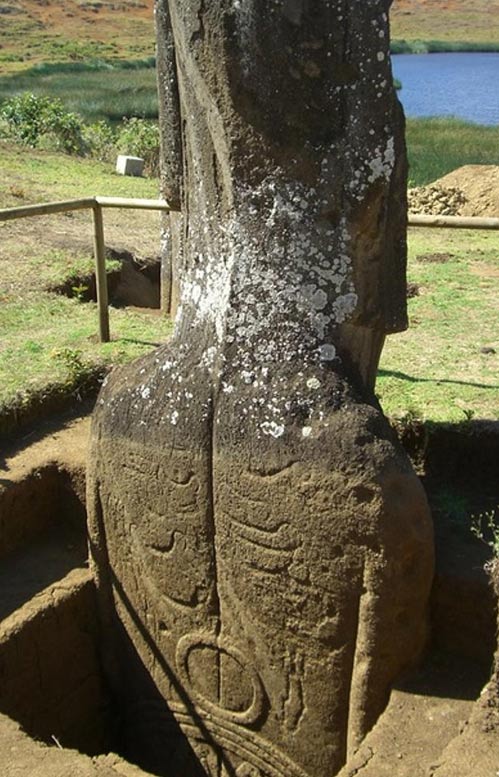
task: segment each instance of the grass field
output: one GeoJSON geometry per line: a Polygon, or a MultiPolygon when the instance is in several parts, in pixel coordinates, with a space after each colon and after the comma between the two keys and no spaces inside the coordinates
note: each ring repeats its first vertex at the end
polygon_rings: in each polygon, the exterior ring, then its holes
{"type": "Polygon", "coordinates": [[[402,417],[408,415],[426,420],[458,422],[473,418],[499,419],[499,234],[488,232],[415,228],[410,230],[408,280],[419,285],[419,294],[409,300],[410,327],[407,332],[388,337],[380,364],[380,371],[376,390],[387,415],[402,417]]]}
{"type": "MultiPolygon", "coordinates": [[[[24,91],[60,98],[67,109],[76,112],[89,122],[104,119],[114,124],[126,117],[136,116],[153,119],[157,117],[157,97],[154,66],[131,67],[129,61],[111,67],[96,63],[84,65],[73,63],[57,66],[42,66],[20,74],[0,77],[0,100],[24,91]]],[[[464,164],[499,164],[499,128],[474,124],[451,118],[432,118],[428,119],[408,119],[406,135],[410,165],[410,185],[424,185],[433,181],[464,164]]]]}
{"type": "Polygon", "coordinates": [[[39,63],[62,61],[85,61],[99,59],[113,60],[126,59],[139,59],[154,55],[153,0],[97,0],[66,0],[62,3],[33,0],[2,0],[2,10],[0,32],[0,73],[18,72],[39,63]]]}
{"type": "Polygon", "coordinates": [[[407,119],[406,137],[410,167],[409,174],[410,185],[415,186],[425,185],[439,178],[458,167],[469,164],[480,164],[499,165],[499,127],[484,126],[449,118],[407,119]]]}
{"type": "MultiPolygon", "coordinates": [[[[63,3],[35,0],[2,0],[2,9],[0,31],[0,74],[21,72],[37,64],[49,62],[85,62],[96,60],[140,59],[154,55],[153,0],[67,0],[63,3]]],[[[499,33],[499,0],[434,0],[394,0],[390,14],[393,40],[397,51],[446,50],[450,47],[466,50],[475,45],[487,50],[496,50],[499,33]]]]}
{"type": "Polygon", "coordinates": [[[456,43],[468,48],[472,44],[477,44],[489,50],[489,46],[496,44],[499,40],[499,0],[436,0],[394,0],[390,13],[392,41],[423,42],[438,42],[442,45],[450,46],[456,43]]]}
{"type": "MultiPolygon", "coordinates": [[[[50,288],[76,276],[85,275],[93,265],[91,215],[85,211],[0,223],[0,419],[11,410],[19,410],[33,401],[50,386],[52,391],[75,393],[89,375],[107,365],[126,361],[145,352],[166,339],[170,330],[170,321],[155,311],[148,312],[131,309],[111,309],[110,316],[112,343],[100,344],[97,339],[98,321],[96,305],[57,295],[50,288]]],[[[153,198],[158,196],[157,182],[151,179],[126,178],[114,174],[110,166],[59,154],[25,149],[0,143],[2,166],[0,193],[0,207],[99,194],[116,196],[153,198]]],[[[157,213],[112,210],[104,213],[106,245],[126,249],[140,258],[157,253],[159,246],[159,217],[157,213]]]]}
{"type": "MultiPolygon", "coordinates": [[[[495,233],[415,229],[410,232],[409,280],[419,285],[419,295],[409,301],[411,328],[405,333],[387,338],[377,389],[386,412],[402,417],[409,412],[425,419],[459,421],[471,417],[499,418],[499,291],[499,236],[495,233]]],[[[86,269],[91,262],[91,225],[89,215],[81,212],[70,217],[63,215],[0,224],[0,287],[0,410],[28,401],[31,393],[42,392],[48,384],[73,387],[75,376],[85,376],[87,368],[129,359],[165,340],[171,327],[167,319],[155,315],[123,310],[111,310],[112,343],[103,346],[96,341],[97,315],[95,305],[61,297],[47,291],[48,287],[86,269]]],[[[157,197],[157,183],[150,179],[128,179],[115,175],[103,164],[40,151],[25,152],[18,147],[0,144],[4,177],[0,206],[101,193],[106,195],[157,197]]],[[[128,247],[133,253],[154,253],[160,229],[157,214],[112,211],[105,214],[106,244],[128,247]]]]}
{"type": "Polygon", "coordinates": [[[51,66],[41,65],[19,73],[0,76],[0,102],[4,99],[25,92],[59,98],[68,110],[78,113],[87,121],[92,122],[103,119],[111,123],[117,123],[125,117],[158,118],[158,106],[154,58],[147,60],[135,60],[112,63],[95,61],[88,63],[63,63],[51,66]]]}
{"type": "Polygon", "coordinates": [[[391,41],[391,54],[417,54],[434,53],[457,52],[499,52],[499,43],[495,41],[489,41],[481,43],[477,42],[461,41],[422,40],[418,39],[413,40],[395,39],[391,41]]]}
{"type": "MultiPolygon", "coordinates": [[[[499,238],[492,234],[423,230],[410,233],[409,279],[420,286],[420,295],[409,301],[412,328],[407,333],[387,339],[377,388],[387,413],[397,415],[412,414],[436,420],[463,420],[469,416],[498,418],[497,355],[481,348],[498,350],[497,261],[499,238]],[[446,261],[431,261],[424,257],[446,254],[446,261]]],[[[0,345],[0,410],[28,401],[30,396],[53,384],[74,391],[80,377],[100,366],[132,358],[167,337],[170,325],[166,319],[127,310],[111,311],[112,344],[100,345],[96,342],[97,318],[95,305],[53,295],[48,288],[92,263],[90,216],[84,212],[0,225],[0,325],[3,335],[0,345]]],[[[155,117],[157,110],[153,49],[152,0],[122,2],[71,0],[64,4],[38,3],[33,0],[4,0],[4,5],[18,8],[22,12],[3,14],[0,32],[0,98],[24,91],[60,97],[67,109],[81,114],[88,121],[104,118],[114,123],[124,116],[155,117]]],[[[0,143],[2,159],[0,207],[95,194],[154,198],[158,193],[155,180],[128,179],[114,175],[110,166],[46,152],[30,151],[0,143]]],[[[463,0],[429,4],[419,0],[395,0],[391,12],[392,36],[410,50],[483,47],[498,41],[499,0],[477,1],[471,10],[463,0]]],[[[406,123],[411,185],[427,184],[463,164],[499,164],[499,129],[440,119],[413,119],[406,123]]],[[[113,211],[105,214],[106,243],[125,247],[137,255],[157,252],[160,219],[156,214],[113,211]]]]}

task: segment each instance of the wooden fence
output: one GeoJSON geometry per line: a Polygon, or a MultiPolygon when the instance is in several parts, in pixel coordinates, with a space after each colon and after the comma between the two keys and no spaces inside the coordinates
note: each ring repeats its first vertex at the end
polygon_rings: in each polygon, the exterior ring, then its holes
{"type": "MultiPolygon", "coordinates": [[[[176,210],[164,200],[114,198],[97,196],[90,198],[86,198],[33,205],[22,206],[0,210],[0,221],[6,221],[20,218],[86,209],[91,209],[93,213],[94,251],[96,275],[97,301],[99,320],[99,336],[101,342],[108,342],[110,338],[107,280],[105,266],[105,251],[103,217],[103,208],[119,208],[168,211],[176,210]]],[[[410,214],[408,218],[409,227],[481,229],[494,230],[499,229],[499,218],[437,216],[417,215],[410,214]]]]}
{"type": "Polygon", "coordinates": [[[97,196],[90,198],[86,198],[33,205],[22,206],[0,210],[0,221],[5,221],[28,217],[44,215],[87,209],[91,209],[93,213],[93,233],[97,297],[99,321],[99,337],[101,342],[109,342],[110,338],[108,294],[105,264],[105,250],[103,216],[103,208],[119,208],[167,211],[173,210],[165,200],[113,198],[97,196]]]}

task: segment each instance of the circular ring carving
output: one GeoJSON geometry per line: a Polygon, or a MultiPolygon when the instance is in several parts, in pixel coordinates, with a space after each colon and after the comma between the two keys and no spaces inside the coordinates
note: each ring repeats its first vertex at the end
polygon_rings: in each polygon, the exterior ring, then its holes
{"type": "Polygon", "coordinates": [[[176,663],[179,674],[184,683],[191,689],[194,699],[204,711],[213,713],[224,720],[243,725],[249,725],[255,722],[262,714],[264,705],[264,691],[262,682],[258,674],[241,651],[233,645],[224,644],[214,636],[201,633],[192,633],[186,635],[179,640],[176,652],[176,663]],[[247,709],[241,711],[228,709],[205,697],[191,682],[189,668],[189,655],[195,650],[213,650],[217,655],[224,654],[237,663],[248,678],[252,691],[252,700],[247,709]]]}

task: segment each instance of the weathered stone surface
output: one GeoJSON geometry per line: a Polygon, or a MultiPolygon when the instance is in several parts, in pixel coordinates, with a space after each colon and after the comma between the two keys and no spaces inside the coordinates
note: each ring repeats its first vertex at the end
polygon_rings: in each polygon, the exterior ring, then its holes
{"type": "Polygon", "coordinates": [[[373,724],[386,702],[390,682],[423,648],[426,631],[425,613],[433,563],[431,530],[424,493],[377,406],[371,390],[384,334],[405,327],[405,160],[400,109],[393,91],[388,56],[387,2],[245,2],[174,0],[159,5],[163,25],[170,19],[181,120],[182,177],[179,187],[183,212],[175,224],[182,264],[180,305],[172,342],[130,367],[115,372],[101,394],[95,416],[89,487],[92,543],[107,634],[114,637],[107,657],[108,673],[121,697],[132,757],[157,774],[317,777],[335,773],[373,724]]]}

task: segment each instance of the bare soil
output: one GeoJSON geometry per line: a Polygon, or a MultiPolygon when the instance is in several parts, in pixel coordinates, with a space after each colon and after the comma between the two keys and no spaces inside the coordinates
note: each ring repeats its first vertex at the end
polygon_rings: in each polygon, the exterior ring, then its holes
{"type": "MultiPolygon", "coordinates": [[[[0,743],[4,757],[2,775],[30,777],[88,777],[138,777],[144,773],[115,755],[97,756],[113,747],[109,717],[112,708],[101,680],[92,575],[87,569],[83,504],[85,466],[90,426],[89,415],[48,423],[2,450],[0,478],[0,661],[4,690],[0,695],[0,743]],[[28,733],[46,744],[34,742],[3,714],[20,723],[28,733]]],[[[423,469],[436,524],[437,572],[432,598],[433,641],[428,659],[417,671],[401,679],[392,692],[387,709],[352,761],[341,771],[341,777],[418,777],[468,775],[462,768],[461,731],[468,737],[466,748],[474,762],[484,764],[491,760],[491,738],[482,733],[472,738],[477,697],[488,678],[495,641],[495,600],[483,569],[488,550],[457,524],[450,506],[440,504],[441,476],[452,486],[475,490],[476,506],[497,498],[496,464],[499,451],[497,428],[489,424],[486,428],[442,429],[429,441],[422,430],[415,429],[404,439],[418,465],[423,469]]],[[[488,777],[489,771],[473,771],[475,777],[488,777]]]]}
{"type": "Polygon", "coordinates": [[[354,756],[337,777],[353,777],[358,774],[364,777],[429,777],[439,760],[446,745],[457,737],[472,712],[474,702],[487,679],[482,669],[451,654],[434,653],[419,670],[399,683],[393,690],[386,710],[354,756]]]}
{"type": "MultiPolygon", "coordinates": [[[[50,264],[50,254],[55,251],[63,252],[70,257],[91,257],[93,253],[92,217],[90,211],[18,219],[1,225],[2,249],[0,255],[1,291],[4,296],[21,295],[40,289],[40,262],[45,258],[45,263],[50,264]]],[[[111,256],[127,253],[140,262],[147,263],[159,255],[160,216],[157,212],[127,211],[116,209],[106,209],[103,216],[105,241],[107,247],[111,248],[111,256]]]]}
{"type": "Polygon", "coordinates": [[[470,216],[499,217],[499,166],[487,165],[467,165],[453,171],[437,181],[436,184],[445,188],[455,187],[463,193],[466,201],[459,209],[459,215],[470,216]]]}
{"type": "Polygon", "coordinates": [[[466,165],[455,170],[425,187],[417,187],[409,190],[409,208],[412,213],[423,213],[433,215],[471,216],[482,217],[499,217],[499,166],[489,165],[466,165]]]}

